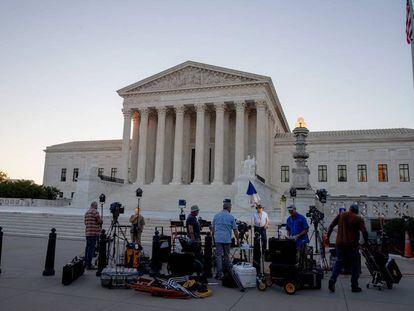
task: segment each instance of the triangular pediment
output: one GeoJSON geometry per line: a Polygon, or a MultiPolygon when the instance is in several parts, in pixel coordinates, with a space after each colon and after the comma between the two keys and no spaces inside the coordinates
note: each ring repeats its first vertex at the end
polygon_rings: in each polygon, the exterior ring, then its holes
{"type": "Polygon", "coordinates": [[[214,66],[192,62],[189,61],[155,75],[126,87],[118,91],[119,95],[124,95],[134,93],[142,93],[160,91],[166,91],[183,89],[207,87],[212,86],[229,85],[249,83],[254,82],[266,81],[270,78],[267,77],[214,66]]]}

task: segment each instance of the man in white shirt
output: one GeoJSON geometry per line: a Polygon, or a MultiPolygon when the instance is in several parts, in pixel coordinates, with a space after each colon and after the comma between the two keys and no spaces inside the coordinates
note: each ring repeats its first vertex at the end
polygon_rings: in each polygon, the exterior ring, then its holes
{"type": "Polygon", "coordinates": [[[256,211],[254,214],[253,212],[252,221],[254,228],[254,233],[258,232],[260,235],[262,243],[262,251],[264,252],[267,248],[267,240],[266,229],[268,228],[269,222],[268,214],[263,210],[263,206],[257,203],[256,207],[256,211]]]}

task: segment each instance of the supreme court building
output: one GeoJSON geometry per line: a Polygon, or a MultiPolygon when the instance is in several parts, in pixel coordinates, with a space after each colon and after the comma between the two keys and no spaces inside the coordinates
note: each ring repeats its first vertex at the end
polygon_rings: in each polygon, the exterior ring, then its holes
{"type": "MultiPolygon", "coordinates": [[[[256,176],[252,180],[269,209],[278,209],[280,196],[290,187],[292,178],[294,139],[270,77],[188,61],[118,90],[118,94],[123,100],[122,112],[124,121],[122,140],[90,141],[69,142],[47,147],[43,183],[60,188],[62,197],[73,198],[73,204],[82,206],[105,192],[109,202],[119,201],[132,209],[136,204],[135,189],[141,187],[144,191],[142,202],[143,208],[158,211],[176,211],[178,199],[185,199],[189,205],[198,204],[201,209],[213,211],[220,209],[223,198],[235,198],[240,191],[238,182],[242,173],[242,162],[249,156],[256,159],[256,176]]],[[[414,166],[414,129],[392,129],[310,132],[308,140],[310,179],[314,188],[325,188],[333,195],[409,196],[414,194],[414,183],[410,175],[414,166]]]]}

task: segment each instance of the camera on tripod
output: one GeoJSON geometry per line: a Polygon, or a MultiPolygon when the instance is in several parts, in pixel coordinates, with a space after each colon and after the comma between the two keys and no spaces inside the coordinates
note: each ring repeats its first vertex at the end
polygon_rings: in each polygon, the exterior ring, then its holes
{"type": "Polygon", "coordinates": [[[306,214],[306,217],[310,218],[312,223],[317,223],[321,222],[324,218],[324,213],[320,211],[314,206],[309,206],[309,210],[306,214]]]}
{"type": "Polygon", "coordinates": [[[245,234],[251,230],[252,226],[247,224],[246,222],[240,221],[236,221],[236,223],[239,233],[240,241],[243,241],[245,234]]]}
{"type": "Polygon", "coordinates": [[[117,218],[119,215],[124,213],[125,209],[122,205],[122,204],[118,202],[114,202],[110,204],[110,211],[113,215],[114,218],[117,218]]]}

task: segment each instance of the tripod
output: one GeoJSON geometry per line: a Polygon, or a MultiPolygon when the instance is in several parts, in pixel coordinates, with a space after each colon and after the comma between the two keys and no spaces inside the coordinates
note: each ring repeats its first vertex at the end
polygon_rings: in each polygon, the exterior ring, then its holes
{"type": "Polygon", "coordinates": [[[319,224],[321,227],[323,232],[327,232],[327,228],[323,225],[322,220],[316,219],[314,218],[316,217],[311,217],[311,224],[313,224],[313,230],[310,236],[310,241],[314,236],[315,242],[315,249],[314,253],[316,254],[320,254],[321,260],[321,265],[324,270],[329,270],[329,266],[328,262],[326,258],[326,254],[324,245],[319,227],[319,224]],[[318,248],[318,244],[319,242],[319,246],[318,248]]]}
{"type": "Polygon", "coordinates": [[[108,231],[107,260],[108,264],[110,261],[116,266],[122,263],[118,262],[120,258],[120,240],[124,240],[124,244],[129,242],[125,233],[127,226],[121,226],[118,221],[118,215],[114,214],[111,223],[110,227],[108,231]]]}

